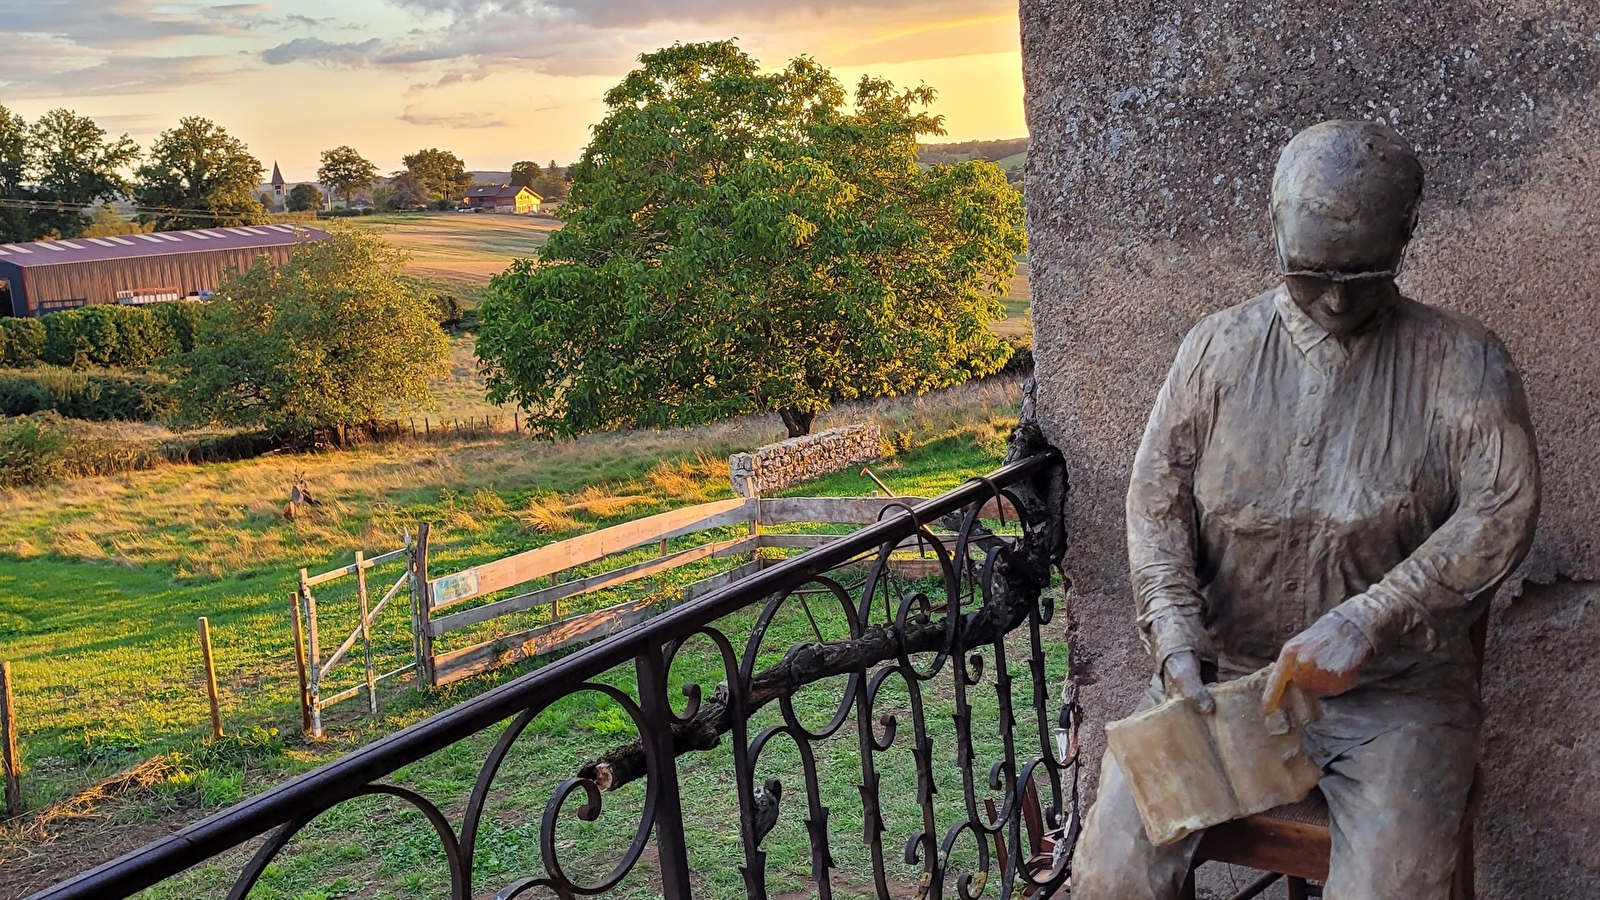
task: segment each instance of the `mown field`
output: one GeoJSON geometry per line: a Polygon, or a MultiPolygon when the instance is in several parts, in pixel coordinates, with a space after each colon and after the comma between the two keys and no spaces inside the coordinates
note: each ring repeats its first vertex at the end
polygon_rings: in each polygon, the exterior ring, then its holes
{"type": "MultiPolygon", "coordinates": [[[[776,421],[748,419],[693,430],[602,435],[553,445],[506,434],[449,443],[403,443],[323,455],[284,455],[222,465],[166,468],[0,494],[0,658],[13,660],[27,769],[24,785],[28,806],[47,811],[11,828],[0,842],[0,895],[17,896],[380,736],[525,670],[526,665],[427,694],[403,685],[384,692],[381,716],[368,718],[357,701],[332,712],[327,742],[313,745],[299,737],[288,598],[297,568],[342,565],[358,547],[373,553],[397,547],[403,529],[424,518],[434,523],[434,559],[440,572],[661,510],[729,496],[725,456],[782,436],[776,421]],[[229,740],[211,744],[194,624],[198,615],[210,616],[229,740]],[[291,523],[281,513],[294,474],[303,473],[321,505],[291,523]]],[[[924,397],[836,409],[819,426],[871,417],[882,422],[902,450],[875,470],[898,493],[932,495],[996,465],[1015,409],[1016,384],[994,380],[924,397]]],[[[322,820],[253,897],[435,896],[443,869],[428,866],[423,825],[357,807],[322,820]]],[[[488,872],[516,872],[537,857],[534,835],[544,792],[580,762],[624,738],[620,709],[585,695],[550,710],[519,750],[486,852],[488,872]]],[[[402,778],[448,809],[459,809],[489,735],[411,767],[402,778]]],[[[737,881],[737,823],[709,824],[696,852],[710,852],[709,868],[737,881]]],[[[222,869],[206,869],[151,896],[220,897],[227,892],[222,869]]],[[[713,804],[727,789],[726,755],[708,754],[693,799],[713,804]]],[[[871,486],[852,471],[796,490],[803,494],[867,494],[871,486]]],[[[685,656],[673,675],[714,681],[715,661],[703,651],[685,656]]],[[[802,816],[793,813],[772,838],[804,860],[802,816]]],[[[405,648],[403,612],[380,623],[380,645],[397,654],[405,648]]],[[[322,610],[330,632],[354,622],[353,602],[335,600],[322,610]]],[[[769,636],[770,652],[781,654],[810,624],[784,623],[769,636]]],[[[621,826],[607,819],[572,839],[604,842],[621,826]]],[[[847,753],[830,788],[854,795],[847,753]]]]}
{"type": "MultiPolygon", "coordinates": [[[[514,258],[532,257],[561,223],[546,217],[454,212],[377,215],[346,220],[358,228],[375,230],[412,255],[410,274],[443,283],[471,298],[494,275],[504,270],[514,258]]],[[[994,323],[995,331],[1005,335],[1031,335],[1030,294],[1026,260],[1018,262],[1016,275],[1003,302],[1007,317],[994,323]]]]}

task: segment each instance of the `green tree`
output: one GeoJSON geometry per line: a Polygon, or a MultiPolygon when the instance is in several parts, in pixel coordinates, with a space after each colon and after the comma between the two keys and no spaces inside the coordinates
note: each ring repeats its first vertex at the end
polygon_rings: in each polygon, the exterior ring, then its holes
{"type": "Polygon", "coordinates": [[[317,185],[309,183],[302,183],[297,185],[289,191],[286,206],[287,210],[293,212],[301,212],[316,209],[322,205],[322,191],[317,185]]]}
{"type": "Polygon", "coordinates": [[[262,205],[255,196],[264,168],[243,143],[212,122],[201,117],[184,117],[175,129],[163,132],[150,150],[148,160],[137,169],[134,196],[142,218],[155,224],[158,231],[260,224],[268,221],[262,205]]]}
{"type": "Polygon", "coordinates": [[[453,153],[431,147],[403,157],[402,161],[406,172],[411,174],[426,193],[429,200],[461,200],[472,184],[472,179],[465,169],[464,162],[453,153]]]}
{"type": "Polygon", "coordinates": [[[84,211],[102,202],[126,195],[130,186],[123,172],[136,157],[139,149],[126,135],[113,139],[91,119],[60,108],[45,113],[30,126],[23,119],[0,106],[0,200],[8,201],[0,213],[0,238],[9,241],[81,236],[92,220],[84,211]]]}
{"type": "Polygon", "coordinates": [[[225,282],[194,326],[193,350],[179,355],[174,369],[182,422],[258,427],[280,434],[306,437],[375,421],[384,414],[431,403],[431,381],[448,373],[446,337],[435,320],[432,306],[413,297],[404,275],[405,255],[376,235],[337,230],[331,238],[298,246],[288,262],[276,268],[264,259],[225,282]]]}
{"type": "Polygon", "coordinates": [[[99,206],[81,236],[86,237],[103,237],[117,235],[142,233],[148,231],[148,226],[124,218],[111,203],[107,202],[99,206]]]}
{"type": "Polygon", "coordinates": [[[337,196],[343,197],[348,208],[353,197],[370,189],[379,176],[377,167],[351,147],[342,146],[321,152],[317,178],[337,196]]]}
{"type": "Polygon", "coordinates": [[[973,161],[918,170],[916,138],[940,132],[940,119],[921,111],[935,96],[928,87],[898,92],[889,82],[863,77],[847,109],[844,90],[828,71],[803,57],[768,75],[731,42],[673,46],[650,55],[604,98],[609,111],[573,171],[564,229],[554,233],[537,261],[521,260],[492,282],[476,347],[494,402],[518,401],[548,435],[566,435],[620,426],[678,426],[767,410],[778,411],[791,435],[807,434],[816,413],[841,400],[924,391],[998,371],[1011,352],[990,329],[1024,243],[1022,201],[993,164],[973,161]]]}
{"type": "Polygon", "coordinates": [[[427,205],[428,200],[426,192],[417,176],[408,171],[400,171],[388,183],[378,186],[374,191],[374,206],[381,210],[392,211],[403,211],[419,209],[427,205]]]}
{"type": "Polygon", "coordinates": [[[34,122],[31,130],[34,153],[36,196],[43,201],[59,204],[62,209],[53,215],[42,213],[43,226],[65,236],[80,235],[90,220],[82,211],[96,203],[128,195],[130,184],[122,172],[138,156],[138,148],[126,135],[114,140],[91,119],[63,109],[55,109],[46,113],[34,122]]]}
{"type": "Polygon", "coordinates": [[[28,178],[31,167],[32,147],[26,120],[0,105],[0,201],[7,201],[0,204],[0,242],[12,242],[30,240],[34,238],[26,202],[33,198],[28,187],[28,178]]]}
{"type": "Polygon", "coordinates": [[[510,184],[515,187],[531,185],[535,180],[540,178],[544,173],[538,163],[531,161],[519,161],[512,165],[510,173],[510,184]]]}

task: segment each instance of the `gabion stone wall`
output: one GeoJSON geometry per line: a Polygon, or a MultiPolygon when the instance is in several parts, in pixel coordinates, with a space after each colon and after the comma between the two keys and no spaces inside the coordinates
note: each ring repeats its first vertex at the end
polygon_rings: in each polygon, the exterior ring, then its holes
{"type": "Polygon", "coordinates": [[[880,458],[884,439],[876,422],[844,426],[764,446],[751,453],[734,454],[729,458],[731,482],[735,493],[748,498],[880,458]]]}
{"type": "Polygon", "coordinates": [[[1478,884],[1485,900],[1595,897],[1600,878],[1600,705],[1600,691],[1600,322],[1600,3],[1593,0],[1240,1],[1020,0],[1030,145],[1026,182],[1039,417],[1070,468],[1069,560],[1085,647],[1094,652],[1095,686],[1085,691],[1093,726],[1128,713],[1151,673],[1133,626],[1123,512],[1131,460],[1155,395],[1183,335],[1203,316],[1249,299],[1276,283],[1266,201],[1276,155],[1297,130],[1334,117],[1386,121],[1415,145],[1428,180],[1419,225],[1399,284],[1411,298],[1481,318],[1506,342],[1525,377],[1546,481],[1537,542],[1524,570],[1494,609],[1484,680],[1488,717],[1484,731],[1485,795],[1478,826],[1478,884]]]}

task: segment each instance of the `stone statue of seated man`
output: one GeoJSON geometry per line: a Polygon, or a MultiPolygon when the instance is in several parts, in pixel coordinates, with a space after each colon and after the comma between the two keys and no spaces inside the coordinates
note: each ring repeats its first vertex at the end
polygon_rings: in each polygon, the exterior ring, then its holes
{"type": "MultiPolygon", "coordinates": [[[[1394,283],[1417,218],[1423,175],[1417,156],[1392,129],[1372,123],[1334,120],[1301,131],[1282,151],[1272,185],[1270,211],[1283,283],[1250,301],[1207,317],[1187,335],[1154,406],[1135,461],[1127,501],[1127,530],[1138,620],[1156,672],[1146,704],[1177,694],[1209,713],[1208,675],[1230,680],[1273,665],[1271,680],[1320,694],[1325,715],[1302,734],[1303,749],[1324,772],[1320,785],[1331,816],[1332,859],[1324,896],[1332,900],[1447,900],[1476,763],[1481,712],[1472,627],[1531,544],[1539,505],[1539,477],[1534,438],[1518,373],[1503,344],[1478,321],[1404,298],[1394,283]]],[[[1179,896],[1200,832],[1158,848],[1149,842],[1123,776],[1108,753],[1074,863],[1072,900],[1162,900],[1179,896]]]]}

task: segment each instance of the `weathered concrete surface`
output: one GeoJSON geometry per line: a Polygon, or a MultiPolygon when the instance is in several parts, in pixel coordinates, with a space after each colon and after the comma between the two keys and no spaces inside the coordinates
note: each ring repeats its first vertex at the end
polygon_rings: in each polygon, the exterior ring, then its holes
{"type": "MultiPolygon", "coordinates": [[[[1100,651],[1090,711],[1096,726],[1129,710],[1149,669],[1133,630],[1121,512],[1129,468],[1149,405],[1182,336],[1201,316],[1247,299],[1274,283],[1265,204],[1276,153],[1295,131],[1326,118],[1382,118],[1415,143],[1429,176],[1422,220],[1400,284],[1418,300],[1476,314],[1506,340],[1526,376],[1545,470],[1546,507],[1526,576],[1600,580],[1600,575],[1600,225],[1600,4],[1589,0],[1462,0],[1155,3],[1150,0],[1021,0],[1023,45],[1032,145],[1027,176],[1036,360],[1041,416],[1072,467],[1072,572],[1087,643],[1100,651]]],[[[1593,587],[1530,588],[1498,612],[1485,682],[1491,699],[1480,885],[1486,897],[1591,897],[1600,878],[1600,834],[1579,803],[1531,803],[1531,797],[1572,787],[1591,808],[1600,806],[1600,758],[1574,735],[1600,732],[1600,703],[1575,702],[1556,716],[1524,692],[1594,679],[1594,665],[1577,657],[1543,658],[1565,621],[1573,623],[1572,646],[1600,648],[1593,587]],[[1566,781],[1534,779],[1563,740],[1566,781]],[[1500,723],[1518,714],[1517,739],[1500,723]]]]}

